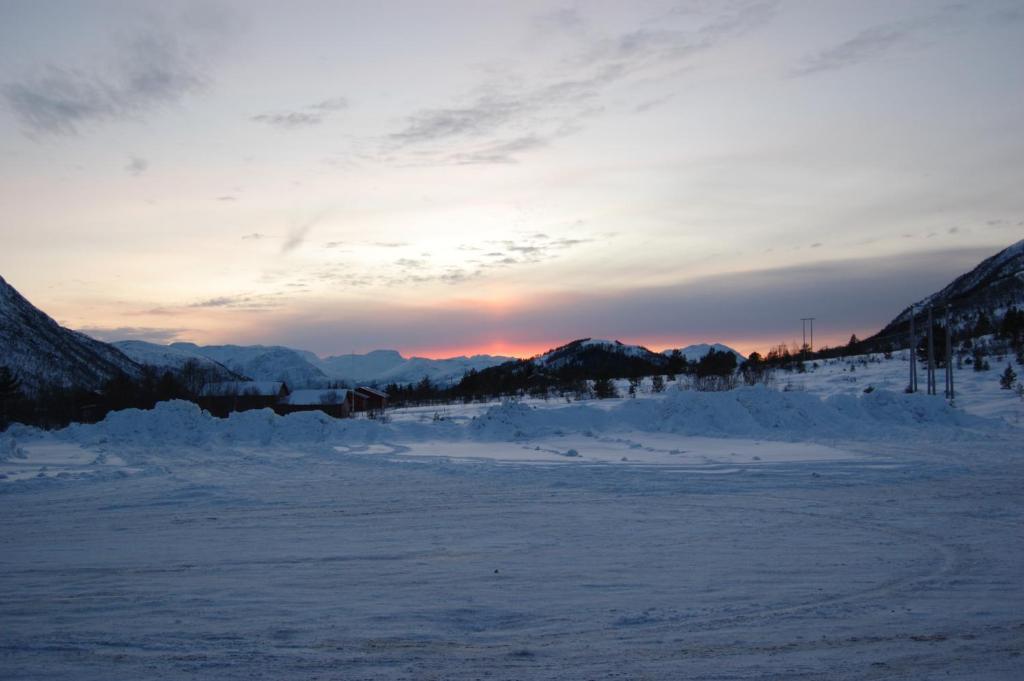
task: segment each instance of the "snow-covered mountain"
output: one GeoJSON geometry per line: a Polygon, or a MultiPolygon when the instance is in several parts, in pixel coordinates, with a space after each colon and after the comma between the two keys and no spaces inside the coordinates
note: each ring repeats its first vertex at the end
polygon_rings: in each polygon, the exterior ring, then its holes
{"type": "Polygon", "coordinates": [[[318,365],[329,377],[351,383],[375,383],[382,386],[390,383],[405,384],[418,382],[426,376],[432,383],[441,384],[459,380],[469,370],[480,370],[510,361],[515,358],[487,355],[463,356],[441,359],[432,359],[420,357],[405,358],[396,350],[377,350],[369,353],[334,356],[320,360],[318,365]]]}
{"type": "Polygon", "coordinates": [[[330,356],[318,361],[319,368],[331,377],[356,383],[372,381],[378,377],[399,366],[406,360],[397,350],[382,349],[363,354],[351,354],[330,356]]]}
{"type": "Polygon", "coordinates": [[[931,305],[938,319],[942,317],[948,305],[951,310],[954,330],[973,325],[981,312],[989,316],[1000,315],[1011,306],[1024,307],[1024,240],[1021,240],[983,261],[972,270],[958,277],[946,287],[906,308],[884,328],[869,340],[883,339],[904,333],[907,329],[912,310],[916,310],[919,324],[924,311],[931,305]]]}
{"type": "Polygon", "coordinates": [[[199,366],[210,371],[217,380],[226,381],[234,381],[243,380],[243,376],[199,352],[182,347],[167,346],[138,340],[128,340],[111,343],[138,364],[152,366],[163,371],[180,371],[188,361],[197,362],[199,366]]]}
{"type": "Polygon", "coordinates": [[[667,358],[642,346],[624,344],[616,340],[585,338],[576,340],[532,358],[531,362],[537,366],[553,369],[569,365],[582,365],[599,361],[604,364],[611,358],[618,358],[641,361],[659,365],[663,364],[667,358]]]}
{"type": "MultiPolygon", "coordinates": [[[[739,362],[744,362],[747,358],[737,351],[721,343],[714,343],[710,344],[704,343],[687,346],[680,349],[682,356],[691,362],[696,362],[703,358],[712,350],[719,352],[728,352],[734,354],[739,362]]],[[[670,355],[675,351],[672,349],[668,349],[663,352],[666,356],[670,355]]]]}
{"type": "Polygon", "coordinates": [[[310,362],[310,357],[316,359],[314,354],[281,346],[253,346],[219,345],[202,346],[191,343],[178,342],[170,344],[169,349],[203,356],[224,366],[236,373],[256,381],[283,381],[291,388],[316,387],[324,385],[331,380],[322,370],[310,362]]]}
{"type": "Polygon", "coordinates": [[[120,372],[133,376],[139,376],[140,366],[115,347],[63,327],[28,301],[0,276],[0,363],[15,372],[27,393],[34,393],[45,386],[79,387],[91,390],[99,389],[105,382],[120,372]]]}

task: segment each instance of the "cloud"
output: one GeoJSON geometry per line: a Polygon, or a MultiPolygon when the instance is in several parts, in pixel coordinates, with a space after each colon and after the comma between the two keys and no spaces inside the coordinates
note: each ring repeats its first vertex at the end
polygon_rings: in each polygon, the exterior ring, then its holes
{"type": "Polygon", "coordinates": [[[391,139],[402,145],[407,145],[435,141],[457,136],[476,136],[489,133],[530,109],[532,105],[523,99],[485,95],[468,106],[442,109],[429,109],[418,112],[409,117],[408,122],[405,128],[391,135],[391,139]]]}
{"type": "Polygon", "coordinates": [[[321,124],[329,114],[348,108],[348,101],[344,96],[330,99],[326,99],[298,110],[292,111],[272,113],[266,113],[252,116],[250,120],[255,122],[264,123],[285,130],[303,128],[321,124]]]}
{"type": "Polygon", "coordinates": [[[676,96],[676,93],[670,94],[641,102],[634,106],[634,112],[639,113],[644,113],[658,108],[666,104],[676,96]]]}
{"type": "MultiPolygon", "coordinates": [[[[590,41],[583,49],[550,70],[547,78],[518,79],[507,74],[483,83],[472,97],[453,105],[420,109],[407,116],[404,126],[387,136],[382,156],[410,164],[440,165],[457,164],[511,164],[526,152],[537,150],[583,129],[586,120],[604,111],[600,98],[609,86],[637,76],[655,76],[667,67],[678,68],[693,54],[711,48],[769,20],[774,2],[735,2],[715,6],[695,28],[641,28],[590,41]]],[[[577,21],[572,10],[545,16],[544,21],[571,27],[577,21]]]]}
{"type": "Polygon", "coordinates": [[[239,303],[248,301],[249,297],[225,296],[221,296],[190,304],[188,307],[195,308],[224,307],[233,306],[239,303]]]}
{"type": "Polygon", "coordinates": [[[452,160],[457,164],[478,164],[482,163],[489,164],[512,163],[517,162],[516,156],[522,152],[548,146],[550,140],[542,138],[536,135],[530,135],[506,141],[500,141],[471,151],[461,152],[452,155],[452,160]]]}
{"type": "Polygon", "coordinates": [[[111,342],[125,340],[139,340],[161,344],[167,344],[181,339],[182,334],[186,333],[189,329],[177,328],[131,327],[89,327],[78,329],[82,333],[105,342],[111,342]]]}
{"type": "MultiPolygon", "coordinates": [[[[514,266],[534,264],[558,257],[564,251],[592,241],[591,239],[557,238],[541,233],[533,233],[517,239],[496,240],[484,242],[485,248],[475,244],[460,244],[455,250],[481,252],[479,258],[465,261],[466,267],[445,266],[433,267],[428,253],[423,253],[420,258],[400,258],[392,262],[392,268],[383,268],[370,275],[360,276],[360,285],[390,287],[434,283],[458,284],[484,276],[493,270],[499,270],[514,266]]],[[[344,279],[350,274],[339,275],[335,269],[329,269],[322,274],[323,278],[331,280],[344,279]]]]}
{"type": "Polygon", "coordinates": [[[562,252],[584,244],[591,243],[594,239],[554,238],[542,233],[538,233],[518,240],[508,240],[490,241],[489,244],[500,246],[502,250],[496,250],[486,253],[484,257],[493,258],[488,265],[493,266],[499,265],[526,264],[536,263],[555,258],[562,252]]]}
{"type": "Polygon", "coordinates": [[[405,350],[493,344],[496,338],[512,345],[549,345],[585,336],[618,338],[624,341],[677,342],[682,340],[734,342],[765,351],[774,344],[799,340],[801,317],[816,316],[815,334],[825,342],[842,342],[852,333],[869,334],[880,329],[911,302],[933,292],[992,253],[989,249],[968,249],[886,257],[820,262],[792,267],[713,276],[669,286],[559,294],[553,292],[523,301],[499,315],[489,314],[485,303],[409,306],[392,305],[383,299],[364,306],[353,303],[341,310],[332,307],[330,316],[318,311],[300,312],[292,308],[270,336],[255,336],[250,341],[282,343],[323,353],[337,353],[338,338],[345,338],[346,348],[398,347],[405,350]]]}
{"type": "Polygon", "coordinates": [[[896,46],[907,39],[911,31],[901,24],[869,27],[848,40],[814,54],[805,57],[795,70],[793,74],[803,76],[846,68],[880,56],[890,51],[896,46]]]}
{"type": "Polygon", "coordinates": [[[287,112],[289,113],[267,114],[263,114],[252,116],[251,120],[267,124],[282,129],[292,129],[319,125],[323,120],[322,114],[311,112],[287,112]]]}
{"type": "Polygon", "coordinates": [[[133,156],[126,165],[125,168],[126,172],[134,176],[139,176],[148,169],[149,165],[148,161],[144,158],[133,156]]]}
{"type": "Polygon", "coordinates": [[[70,67],[50,64],[20,79],[0,85],[0,94],[20,121],[29,135],[75,135],[85,126],[128,118],[139,118],[157,108],[175,103],[188,95],[201,91],[209,84],[208,62],[216,44],[222,42],[228,29],[214,24],[200,26],[195,20],[185,21],[179,18],[152,18],[149,23],[125,38],[112,41],[116,49],[111,65],[105,68],[70,67]]]}
{"type": "Polygon", "coordinates": [[[578,9],[570,7],[564,7],[536,15],[531,22],[534,29],[543,33],[568,32],[578,31],[584,27],[585,21],[578,9]]]}
{"type": "Polygon", "coordinates": [[[283,305],[282,294],[278,293],[250,294],[241,294],[217,296],[185,305],[185,309],[207,309],[226,308],[253,311],[260,311],[278,308],[283,305]]]}
{"type": "Polygon", "coordinates": [[[282,245],[281,252],[283,254],[289,253],[302,244],[313,227],[323,219],[327,215],[326,211],[298,225],[297,225],[290,230],[282,245]]]}
{"type": "Polygon", "coordinates": [[[335,97],[337,98],[326,99],[310,106],[309,108],[320,111],[326,111],[330,112],[335,111],[339,111],[348,108],[349,102],[347,98],[343,97],[335,97]]]}
{"type": "Polygon", "coordinates": [[[936,29],[961,29],[965,24],[963,14],[976,8],[965,4],[948,4],[941,7],[933,13],[921,17],[871,26],[860,31],[852,37],[833,46],[805,56],[792,71],[793,76],[806,76],[848,68],[865,62],[878,59],[894,51],[899,47],[910,42],[923,32],[936,29]]]}

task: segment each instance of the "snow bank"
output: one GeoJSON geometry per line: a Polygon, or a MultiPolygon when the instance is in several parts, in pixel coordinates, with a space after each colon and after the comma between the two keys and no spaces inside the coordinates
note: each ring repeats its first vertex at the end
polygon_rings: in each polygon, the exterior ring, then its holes
{"type": "Polygon", "coordinates": [[[111,413],[101,422],[94,424],[74,424],[57,435],[89,445],[112,442],[132,445],[151,446],[171,443],[198,446],[213,443],[261,444],[266,445],[275,442],[318,442],[355,437],[364,440],[374,432],[382,430],[384,425],[372,421],[335,419],[319,411],[300,412],[281,417],[268,408],[234,413],[223,419],[214,417],[191,402],[176,400],[158,403],[153,410],[129,409],[111,413]]]}
{"type": "Polygon", "coordinates": [[[879,391],[860,397],[836,396],[823,400],[809,393],[773,391],[760,386],[723,392],[668,391],[662,399],[625,400],[608,410],[586,405],[540,410],[516,402],[493,407],[471,423],[469,430],[480,439],[502,440],[575,431],[627,429],[670,432],[694,436],[762,438],[797,440],[820,438],[863,439],[921,437],[957,438],[966,430],[1004,430],[1006,426],[995,421],[971,415],[949,406],[941,399],[879,391]]]}
{"type": "MultiPolygon", "coordinates": [[[[725,392],[668,391],[661,397],[640,400],[536,407],[513,401],[492,407],[464,425],[448,421],[384,423],[359,419],[335,419],[317,410],[280,416],[269,409],[233,413],[226,419],[215,418],[191,402],[177,401],[160,403],[152,410],[130,409],[109,414],[100,424],[73,425],[54,436],[86,444],[114,443],[143,446],[174,444],[205,446],[210,444],[353,443],[435,440],[511,441],[544,436],[624,430],[676,433],[691,436],[771,439],[793,441],[813,439],[954,439],[986,432],[1004,432],[1011,427],[997,420],[970,415],[934,397],[878,391],[859,397],[836,395],[823,400],[806,392],[779,392],[758,386],[725,392]]],[[[11,440],[28,441],[42,434],[32,429],[18,428],[11,440]]],[[[15,444],[8,444],[3,451],[13,453],[15,444]]]]}

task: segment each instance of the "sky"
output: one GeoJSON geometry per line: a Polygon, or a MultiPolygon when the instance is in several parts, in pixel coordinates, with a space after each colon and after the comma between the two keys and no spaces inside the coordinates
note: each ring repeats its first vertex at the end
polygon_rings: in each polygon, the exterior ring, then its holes
{"type": "Polygon", "coordinates": [[[614,338],[659,349],[715,340],[748,352],[801,341],[801,317],[815,317],[816,345],[871,334],[904,308],[1024,235],[1024,5],[1018,0],[925,1],[721,0],[542,2],[124,2],[0,0],[0,275],[59,322],[105,340],[289,345],[328,355],[388,348],[427,357],[482,353],[528,356],[579,337],[614,338]]]}

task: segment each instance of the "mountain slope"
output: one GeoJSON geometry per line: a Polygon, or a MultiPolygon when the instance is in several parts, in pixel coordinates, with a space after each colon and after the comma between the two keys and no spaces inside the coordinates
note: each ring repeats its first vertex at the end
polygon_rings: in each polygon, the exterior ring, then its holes
{"type": "Polygon", "coordinates": [[[235,345],[201,346],[191,343],[178,342],[170,345],[172,349],[200,355],[219,363],[234,372],[257,381],[284,381],[290,388],[319,387],[329,382],[329,377],[306,358],[308,353],[281,346],[239,346],[235,345]]]}
{"type": "MultiPolygon", "coordinates": [[[[687,346],[679,349],[682,355],[688,362],[696,362],[704,357],[712,350],[719,352],[725,352],[734,354],[739,362],[747,360],[741,353],[721,343],[714,343],[710,344],[704,343],[687,346]]],[[[666,355],[671,355],[674,350],[669,349],[662,352],[666,355]]]]}
{"type": "Polygon", "coordinates": [[[25,392],[34,393],[47,386],[78,387],[96,391],[108,380],[120,372],[133,376],[139,376],[140,366],[115,347],[63,327],[28,301],[0,276],[0,364],[11,368],[20,379],[25,392]]]}
{"type": "Polygon", "coordinates": [[[578,367],[582,369],[609,372],[613,375],[625,375],[629,373],[628,367],[642,365],[662,366],[667,362],[667,358],[642,346],[624,344],[619,341],[586,338],[576,340],[547,352],[530,360],[534,365],[551,369],[566,367],[578,367]],[[619,370],[626,373],[618,374],[619,370]]]}
{"type": "Polygon", "coordinates": [[[963,328],[973,323],[980,313],[991,315],[1004,311],[1011,306],[1024,307],[1024,240],[1021,240],[983,261],[972,270],[958,277],[946,287],[906,308],[877,334],[865,341],[869,342],[903,334],[907,331],[912,310],[916,310],[917,319],[920,324],[923,309],[931,306],[938,318],[944,315],[946,306],[950,306],[954,329],[963,328]]]}
{"type": "Polygon", "coordinates": [[[415,357],[405,358],[395,350],[378,350],[362,355],[345,355],[328,357],[320,361],[319,367],[331,377],[353,383],[375,383],[381,385],[392,383],[405,384],[418,382],[425,376],[433,383],[438,384],[460,379],[469,370],[480,370],[507,362],[515,358],[487,355],[463,356],[441,359],[415,357]]]}
{"type": "Polygon", "coordinates": [[[239,381],[245,377],[200,353],[191,351],[181,347],[174,347],[136,340],[116,341],[111,344],[117,348],[138,364],[152,366],[162,371],[180,371],[188,361],[195,361],[201,367],[210,371],[217,381],[239,381]]]}

